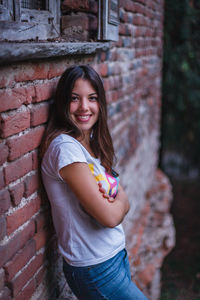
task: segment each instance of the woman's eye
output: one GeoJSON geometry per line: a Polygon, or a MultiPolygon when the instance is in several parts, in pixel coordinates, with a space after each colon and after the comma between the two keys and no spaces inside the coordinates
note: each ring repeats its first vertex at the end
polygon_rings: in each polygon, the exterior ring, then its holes
{"type": "Polygon", "coordinates": [[[90,97],[89,100],[92,101],[97,101],[98,99],[98,97],[92,96],[94,97],[90,97]]]}
{"type": "Polygon", "coordinates": [[[75,101],[73,102],[78,101],[78,97],[76,96],[72,96],[71,99],[71,101],[75,101]]]}

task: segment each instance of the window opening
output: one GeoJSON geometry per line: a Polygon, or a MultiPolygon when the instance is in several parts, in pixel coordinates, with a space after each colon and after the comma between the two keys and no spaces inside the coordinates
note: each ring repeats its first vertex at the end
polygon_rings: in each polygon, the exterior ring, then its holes
{"type": "Polygon", "coordinates": [[[21,0],[21,6],[22,8],[33,9],[42,10],[46,10],[46,1],[44,0],[36,0],[38,1],[30,0],[21,0]]]}
{"type": "Polygon", "coordinates": [[[53,40],[60,36],[60,0],[15,0],[17,1],[9,0],[0,0],[3,5],[0,4],[0,41],[35,41],[51,39],[53,40]]]}

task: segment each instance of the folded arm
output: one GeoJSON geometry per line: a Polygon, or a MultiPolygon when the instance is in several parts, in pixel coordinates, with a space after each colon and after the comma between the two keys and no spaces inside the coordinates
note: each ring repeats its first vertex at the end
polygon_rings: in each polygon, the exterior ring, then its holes
{"type": "Polygon", "coordinates": [[[128,199],[125,192],[121,186],[119,185],[118,193],[114,201],[108,201],[104,196],[103,192],[101,192],[98,185],[95,180],[95,179],[86,163],[74,163],[63,167],[60,171],[60,175],[66,182],[77,197],[84,208],[89,214],[95,218],[98,222],[107,227],[113,228],[122,222],[125,216],[129,209],[129,204],[128,199]]]}

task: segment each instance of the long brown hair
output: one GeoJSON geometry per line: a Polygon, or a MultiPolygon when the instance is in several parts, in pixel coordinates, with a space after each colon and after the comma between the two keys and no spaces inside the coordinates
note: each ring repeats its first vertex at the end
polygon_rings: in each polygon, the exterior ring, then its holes
{"type": "Polygon", "coordinates": [[[105,92],[101,78],[95,70],[88,65],[76,65],[69,68],[64,72],[59,81],[56,90],[54,101],[51,108],[50,117],[43,139],[41,147],[41,155],[43,156],[49,145],[55,137],[62,133],[68,134],[76,138],[83,136],[83,134],[73,121],[70,116],[69,110],[72,91],[76,80],[80,78],[88,80],[96,91],[98,95],[99,109],[100,107],[99,117],[92,129],[92,135],[90,141],[90,145],[95,155],[100,158],[101,163],[105,168],[111,174],[114,156],[114,150],[112,140],[108,129],[107,120],[107,109],[105,92]]]}

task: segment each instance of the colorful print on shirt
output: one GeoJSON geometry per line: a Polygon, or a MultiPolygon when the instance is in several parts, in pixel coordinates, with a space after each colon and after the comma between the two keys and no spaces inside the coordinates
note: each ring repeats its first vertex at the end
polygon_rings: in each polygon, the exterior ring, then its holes
{"type": "Polygon", "coordinates": [[[109,194],[109,196],[113,197],[114,198],[115,198],[117,194],[119,181],[119,177],[115,177],[107,173],[105,173],[108,181],[110,185],[109,194]]]}
{"type": "Polygon", "coordinates": [[[100,173],[96,175],[95,173],[96,173],[94,169],[94,164],[90,164],[92,163],[88,164],[88,165],[97,182],[97,183],[101,183],[103,188],[105,189],[107,194],[112,197],[115,198],[117,194],[118,190],[119,181],[119,177],[117,176],[113,176],[109,174],[106,171],[105,174],[106,176],[100,173]]]}

